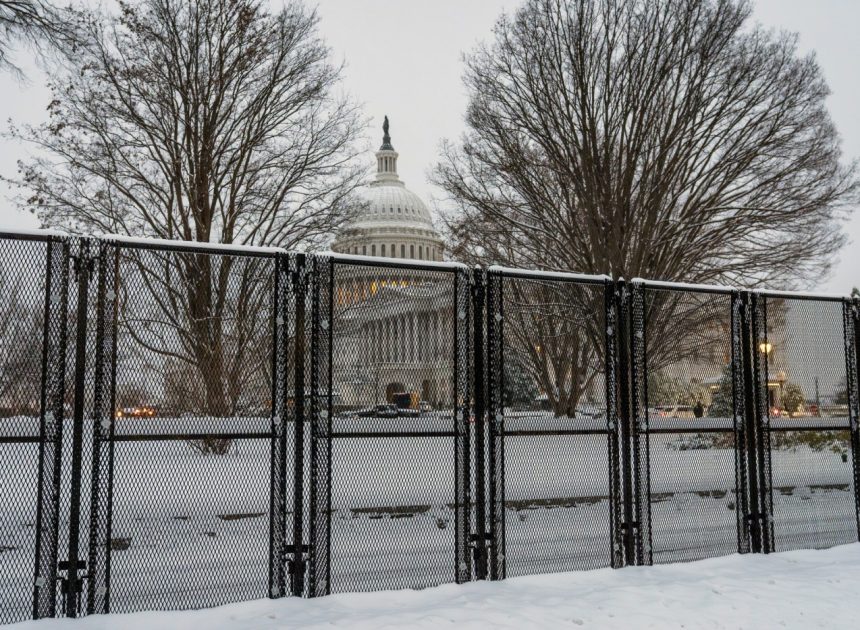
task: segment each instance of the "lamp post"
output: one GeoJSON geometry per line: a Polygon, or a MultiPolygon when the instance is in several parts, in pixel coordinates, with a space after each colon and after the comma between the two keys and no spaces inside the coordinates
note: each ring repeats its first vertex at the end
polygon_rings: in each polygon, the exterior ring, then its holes
{"type": "Polygon", "coordinates": [[[821,407],[819,385],[819,378],[817,374],[814,379],[815,391],[815,397],[816,415],[820,417],[821,415],[821,407]]]}
{"type": "Polygon", "coordinates": [[[780,404],[780,411],[784,410],[783,397],[783,387],[787,377],[785,372],[781,369],[776,375],[779,388],[779,392],[780,396],[779,400],[780,404]]]}
{"type": "MultiPolygon", "coordinates": [[[[773,344],[768,341],[762,341],[758,346],[759,351],[765,356],[766,360],[769,359],[769,355],[773,350],[773,344]]],[[[768,386],[767,398],[769,407],[776,407],[775,401],[771,401],[770,390],[768,386]]],[[[780,399],[781,402],[781,396],[780,399]]]]}

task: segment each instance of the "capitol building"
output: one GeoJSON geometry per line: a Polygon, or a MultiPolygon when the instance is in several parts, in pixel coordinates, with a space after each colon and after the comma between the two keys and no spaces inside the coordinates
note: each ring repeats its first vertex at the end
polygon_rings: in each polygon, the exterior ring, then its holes
{"type": "MultiPolygon", "coordinates": [[[[451,405],[453,340],[453,294],[450,272],[341,264],[337,266],[335,304],[337,334],[332,357],[332,378],[338,406],[345,408],[360,408],[391,402],[407,393],[414,403],[425,401],[435,408],[451,405]]],[[[405,186],[397,174],[398,153],[392,146],[387,116],[383,125],[383,142],[376,154],[378,173],[362,193],[367,204],[340,229],[331,247],[335,253],[407,259],[419,261],[442,261],[443,243],[434,227],[429,210],[423,201],[405,186]]]]}

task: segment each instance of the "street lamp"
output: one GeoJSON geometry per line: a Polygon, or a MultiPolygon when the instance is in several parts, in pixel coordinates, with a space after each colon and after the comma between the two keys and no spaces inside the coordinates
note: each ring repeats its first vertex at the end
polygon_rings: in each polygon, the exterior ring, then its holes
{"type": "MultiPolygon", "coordinates": [[[[770,353],[773,352],[773,344],[768,341],[763,341],[758,345],[758,350],[764,355],[766,362],[770,357],[770,353]]],[[[771,402],[770,397],[770,388],[768,387],[767,395],[768,401],[768,406],[776,407],[776,401],[771,402]]],[[[780,385],[779,400],[780,405],[782,405],[782,388],[780,385]]]]}
{"type": "Polygon", "coordinates": [[[776,376],[779,386],[779,390],[780,397],[779,399],[781,412],[784,408],[783,397],[783,387],[787,377],[786,373],[780,369],[776,376]]]}

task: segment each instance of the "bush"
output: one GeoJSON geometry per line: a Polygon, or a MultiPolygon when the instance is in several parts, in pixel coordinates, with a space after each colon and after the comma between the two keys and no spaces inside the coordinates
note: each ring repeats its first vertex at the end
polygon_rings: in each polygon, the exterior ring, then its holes
{"type": "Polygon", "coordinates": [[[196,451],[204,455],[225,455],[232,449],[233,440],[224,438],[208,437],[198,439],[188,440],[188,444],[196,451]]]}
{"type": "Polygon", "coordinates": [[[827,450],[839,454],[846,454],[850,448],[850,432],[846,430],[839,431],[827,430],[820,431],[771,431],[770,440],[772,450],[795,450],[799,447],[805,446],[816,452],[821,452],[827,450]]]}
{"type": "Polygon", "coordinates": [[[800,412],[805,402],[805,397],[803,391],[799,385],[790,382],[785,384],[781,392],[781,403],[784,409],[791,415],[800,412]]]}

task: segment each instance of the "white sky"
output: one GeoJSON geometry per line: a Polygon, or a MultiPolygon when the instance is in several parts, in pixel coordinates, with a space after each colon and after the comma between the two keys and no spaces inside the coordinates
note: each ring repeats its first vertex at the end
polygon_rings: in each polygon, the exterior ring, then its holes
{"type": "MultiPolygon", "coordinates": [[[[510,11],[520,4],[520,0],[318,0],[322,34],[339,60],[346,61],[345,88],[363,104],[371,125],[367,142],[369,164],[373,163],[372,153],[381,142],[382,115],[390,117],[392,142],[400,154],[399,171],[408,186],[429,202],[441,194],[427,182],[428,172],[437,157],[441,138],[455,139],[462,133],[466,98],[461,81],[461,55],[481,40],[489,39],[495,18],[504,10],[510,11]]],[[[768,27],[799,32],[802,51],[815,50],[833,93],[829,100],[830,111],[842,136],[846,159],[860,157],[860,119],[857,114],[860,92],[856,63],[860,56],[860,37],[856,36],[860,17],[860,3],[853,0],[757,0],[755,18],[768,27]]],[[[24,64],[26,54],[19,56],[28,71],[28,83],[22,84],[9,75],[0,75],[0,119],[5,130],[7,119],[36,124],[45,118],[49,95],[43,77],[32,64],[24,64]]],[[[843,293],[860,284],[860,212],[845,226],[853,242],[840,253],[840,261],[832,277],[821,281],[817,289],[843,293]]],[[[6,189],[0,195],[0,227],[38,227],[35,218],[16,210],[6,189]]],[[[27,154],[28,148],[0,137],[0,174],[14,176],[17,160],[27,154]]]]}

